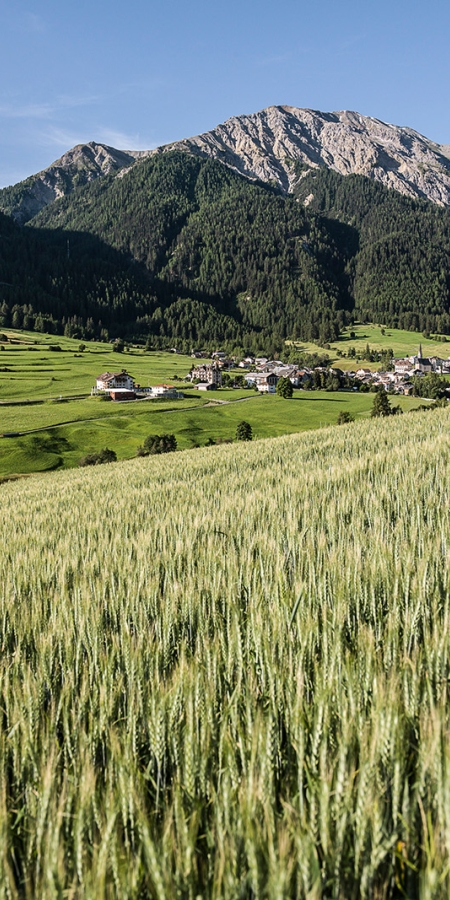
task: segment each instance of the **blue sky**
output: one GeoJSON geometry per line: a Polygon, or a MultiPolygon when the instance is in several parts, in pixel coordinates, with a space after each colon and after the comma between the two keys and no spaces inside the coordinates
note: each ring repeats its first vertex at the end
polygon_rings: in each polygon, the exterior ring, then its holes
{"type": "Polygon", "coordinates": [[[399,125],[408,125],[440,143],[450,143],[450,108],[448,97],[450,78],[450,3],[446,0],[401,3],[396,0],[279,0],[273,3],[266,0],[133,0],[77,0],[76,4],[57,0],[0,0],[0,186],[14,183],[50,164],[74,144],[94,139],[122,149],[143,149],[206,131],[232,115],[250,113],[275,103],[325,110],[353,109],[399,125]]]}

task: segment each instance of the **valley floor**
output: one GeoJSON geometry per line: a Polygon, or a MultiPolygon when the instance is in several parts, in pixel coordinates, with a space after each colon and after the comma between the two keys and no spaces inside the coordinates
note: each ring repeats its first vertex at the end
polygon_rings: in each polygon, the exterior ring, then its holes
{"type": "MultiPolygon", "coordinates": [[[[0,477],[76,466],[82,456],[106,447],[115,451],[119,459],[132,458],[148,434],[175,433],[179,450],[205,445],[208,440],[221,441],[234,439],[238,422],[244,419],[250,423],[255,438],[271,437],[323,427],[336,422],[340,411],[347,411],[357,418],[369,417],[374,395],[348,392],[296,391],[292,400],[284,400],[277,396],[261,396],[247,390],[221,390],[211,394],[200,394],[181,381],[196,360],[186,356],[133,349],[121,354],[114,353],[109,345],[93,343],[80,352],[79,342],[64,338],[19,332],[10,334],[14,342],[8,341],[0,353],[0,434],[12,433],[20,436],[0,438],[0,477]],[[89,394],[97,376],[104,371],[119,371],[124,367],[144,386],[167,382],[172,383],[186,395],[182,401],[140,401],[129,404],[108,403],[89,394]]],[[[383,348],[383,341],[404,347],[406,332],[381,334],[372,326],[355,326],[361,346],[369,339],[372,346],[383,348]]],[[[405,411],[424,405],[424,401],[408,397],[396,397],[393,402],[405,411]]],[[[343,363],[333,346],[329,354],[343,368],[343,363]]],[[[302,346],[302,350],[324,352],[313,345],[302,346]]],[[[413,348],[416,335],[409,333],[409,346],[413,348]]],[[[347,347],[347,336],[343,335],[340,346],[347,347]]]]}

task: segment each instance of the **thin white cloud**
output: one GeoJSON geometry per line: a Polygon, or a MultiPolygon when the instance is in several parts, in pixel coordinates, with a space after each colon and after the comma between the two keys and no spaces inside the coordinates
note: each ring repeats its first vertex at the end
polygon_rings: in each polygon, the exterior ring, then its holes
{"type": "Polygon", "coordinates": [[[21,22],[23,29],[29,32],[37,34],[44,34],[47,30],[47,25],[42,17],[34,13],[30,12],[26,12],[22,17],[22,21],[21,22]]]}
{"type": "Polygon", "coordinates": [[[96,135],[96,139],[101,143],[105,143],[119,149],[128,149],[132,150],[145,149],[154,149],[157,145],[142,140],[139,133],[132,134],[113,129],[104,129],[100,128],[96,135]]]}
{"type": "Polygon", "coordinates": [[[0,117],[8,118],[39,119],[48,119],[61,114],[62,110],[91,105],[101,101],[102,97],[94,95],[88,96],[63,96],[54,98],[52,102],[34,103],[22,103],[18,102],[0,103],[0,117]]]}
{"type": "Polygon", "coordinates": [[[28,104],[22,105],[8,104],[0,105],[0,117],[9,118],[29,118],[34,119],[51,118],[55,111],[55,109],[51,104],[45,103],[37,104],[28,104]]]}
{"type": "Polygon", "coordinates": [[[76,145],[76,144],[85,143],[93,139],[93,136],[87,136],[86,134],[71,132],[62,128],[54,127],[50,127],[37,136],[39,143],[43,146],[53,147],[57,148],[62,147],[67,150],[76,145]]]}
{"type": "Polygon", "coordinates": [[[96,104],[104,100],[106,98],[101,95],[82,95],[78,96],[74,95],[61,95],[56,98],[55,103],[58,110],[66,108],[73,108],[96,104]]]}
{"type": "Polygon", "coordinates": [[[95,128],[95,133],[88,134],[83,131],[70,131],[62,128],[52,127],[39,134],[39,143],[43,146],[62,148],[67,151],[76,145],[93,141],[111,146],[117,149],[128,150],[153,149],[157,146],[154,142],[146,141],[137,133],[132,134],[100,126],[95,128]]]}

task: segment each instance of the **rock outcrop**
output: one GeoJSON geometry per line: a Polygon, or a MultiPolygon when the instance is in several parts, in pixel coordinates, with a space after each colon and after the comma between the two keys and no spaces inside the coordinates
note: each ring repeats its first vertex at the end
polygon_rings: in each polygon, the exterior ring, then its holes
{"type": "Polygon", "coordinates": [[[91,142],[75,146],[46,169],[11,188],[0,190],[0,211],[10,215],[20,224],[27,222],[45,207],[60,197],[70,194],[76,186],[85,184],[97,178],[115,171],[119,172],[129,167],[139,158],[146,155],[146,151],[121,151],[105,145],[91,142]]]}
{"type": "Polygon", "coordinates": [[[409,196],[426,198],[440,205],[450,205],[450,147],[436,144],[410,128],[393,125],[349,111],[328,113],[286,106],[273,106],[254,114],[232,117],[223,124],[204,134],[159,148],[154,153],[181,150],[218,159],[247,177],[276,182],[286,193],[291,190],[299,176],[294,169],[294,162],[303,164],[304,172],[313,167],[326,166],[344,175],[359,174],[376,180],[409,196]]]}

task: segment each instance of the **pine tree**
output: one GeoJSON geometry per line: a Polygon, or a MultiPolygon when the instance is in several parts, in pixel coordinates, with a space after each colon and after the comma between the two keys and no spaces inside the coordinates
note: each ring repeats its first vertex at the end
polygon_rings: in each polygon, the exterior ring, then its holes
{"type": "Polygon", "coordinates": [[[251,441],[253,436],[251,424],[245,421],[242,421],[238,423],[236,430],[236,440],[241,441],[251,441]]]}
{"type": "Polygon", "coordinates": [[[371,417],[383,417],[391,415],[392,411],[390,406],[389,399],[385,390],[381,389],[376,392],[374,399],[373,406],[371,412],[371,417]]]}

